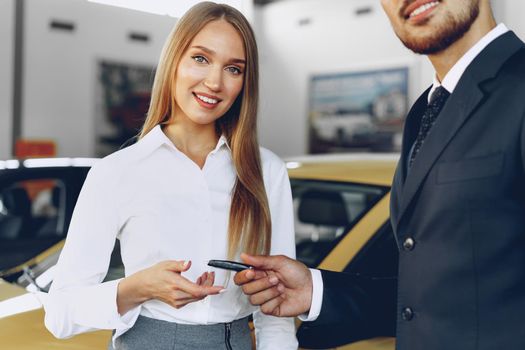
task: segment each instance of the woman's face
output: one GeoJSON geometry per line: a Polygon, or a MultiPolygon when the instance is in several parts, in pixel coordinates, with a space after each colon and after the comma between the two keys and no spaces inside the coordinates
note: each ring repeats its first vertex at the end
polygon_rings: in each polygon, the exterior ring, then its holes
{"type": "Polygon", "coordinates": [[[232,25],[223,20],[217,20],[207,24],[194,38],[180,60],[176,73],[175,84],[175,118],[185,118],[194,123],[201,125],[207,125],[213,123],[228,111],[239,94],[243,86],[245,65],[246,60],[243,42],[242,38],[232,25]]]}

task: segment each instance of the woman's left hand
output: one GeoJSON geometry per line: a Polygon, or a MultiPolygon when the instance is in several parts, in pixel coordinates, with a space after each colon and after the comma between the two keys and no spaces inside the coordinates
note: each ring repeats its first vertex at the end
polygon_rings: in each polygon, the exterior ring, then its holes
{"type": "MultiPolygon", "coordinates": [[[[180,308],[192,302],[198,301],[203,299],[207,296],[199,297],[195,297],[188,293],[181,290],[176,291],[177,296],[177,306],[180,308]]],[[[213,286],[215,279],[215,272],[205,272],[196,280],[196,284],[203,286],[213,286]]]]}

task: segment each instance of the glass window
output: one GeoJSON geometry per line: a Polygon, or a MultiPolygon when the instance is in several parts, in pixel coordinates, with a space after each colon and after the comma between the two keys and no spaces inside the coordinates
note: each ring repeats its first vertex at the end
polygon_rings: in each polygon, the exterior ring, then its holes
{"type": "Polygon", "coordinates": [[[291,181],[293,197],[295,224],[296,246],[297,259],[312,267],[317,266],[336,244],[367,211],[386,193],[387,188],[356,184],[292,179],[291,181]]]}
{"type": "Polygon", "coordinates": [[[7,187],[3,188],[0,192],[0,240],[34,239],[56,237],[63,237],[65,234],[64,230],[65,214],[65,187],[61,180],[54,179],[39,179],[16,182],[7,187]]]}

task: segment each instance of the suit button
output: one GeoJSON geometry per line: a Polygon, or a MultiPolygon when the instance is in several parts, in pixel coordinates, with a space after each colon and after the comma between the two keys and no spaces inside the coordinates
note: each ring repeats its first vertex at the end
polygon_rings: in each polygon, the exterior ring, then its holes
{"type": "Polygon", "coordinates": [[[401,314],[403,319],[403,320],[408,321],[412,320],[414,316],[413,310],[409,307],[407,307],[403,309],[401,314]]]}
{"type": "Polygon", "coordinates": [[[411,251],[413,250],[415,245],[415,241],[410,237],[403,242],[403,247],[405,251],[411,251]]]}

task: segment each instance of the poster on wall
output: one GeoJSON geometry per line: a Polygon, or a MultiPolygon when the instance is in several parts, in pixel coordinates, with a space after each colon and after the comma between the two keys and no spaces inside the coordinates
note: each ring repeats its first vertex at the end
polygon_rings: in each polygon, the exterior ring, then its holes
{"type": "Polygon", "coordinates": [[[96,138],[95,147],[96,156],[102,157],[119,149],[127,142],[138,134],[144,122],[150,100],[152,83],[155,71],[154,67],[130,64],[119,62],[99,61],[98,66],[97,93],[97,108],[95,128],[95,134],[96,138]]]}
{"type": "Polygon", "coordinates": [[[399,140],[407,111],[408,101],[408,67],[361,71],[332,74],[313,75],[310,80],[309,111],[309,153],[354,152],[390,152],[399,151],[399,140]]]}

